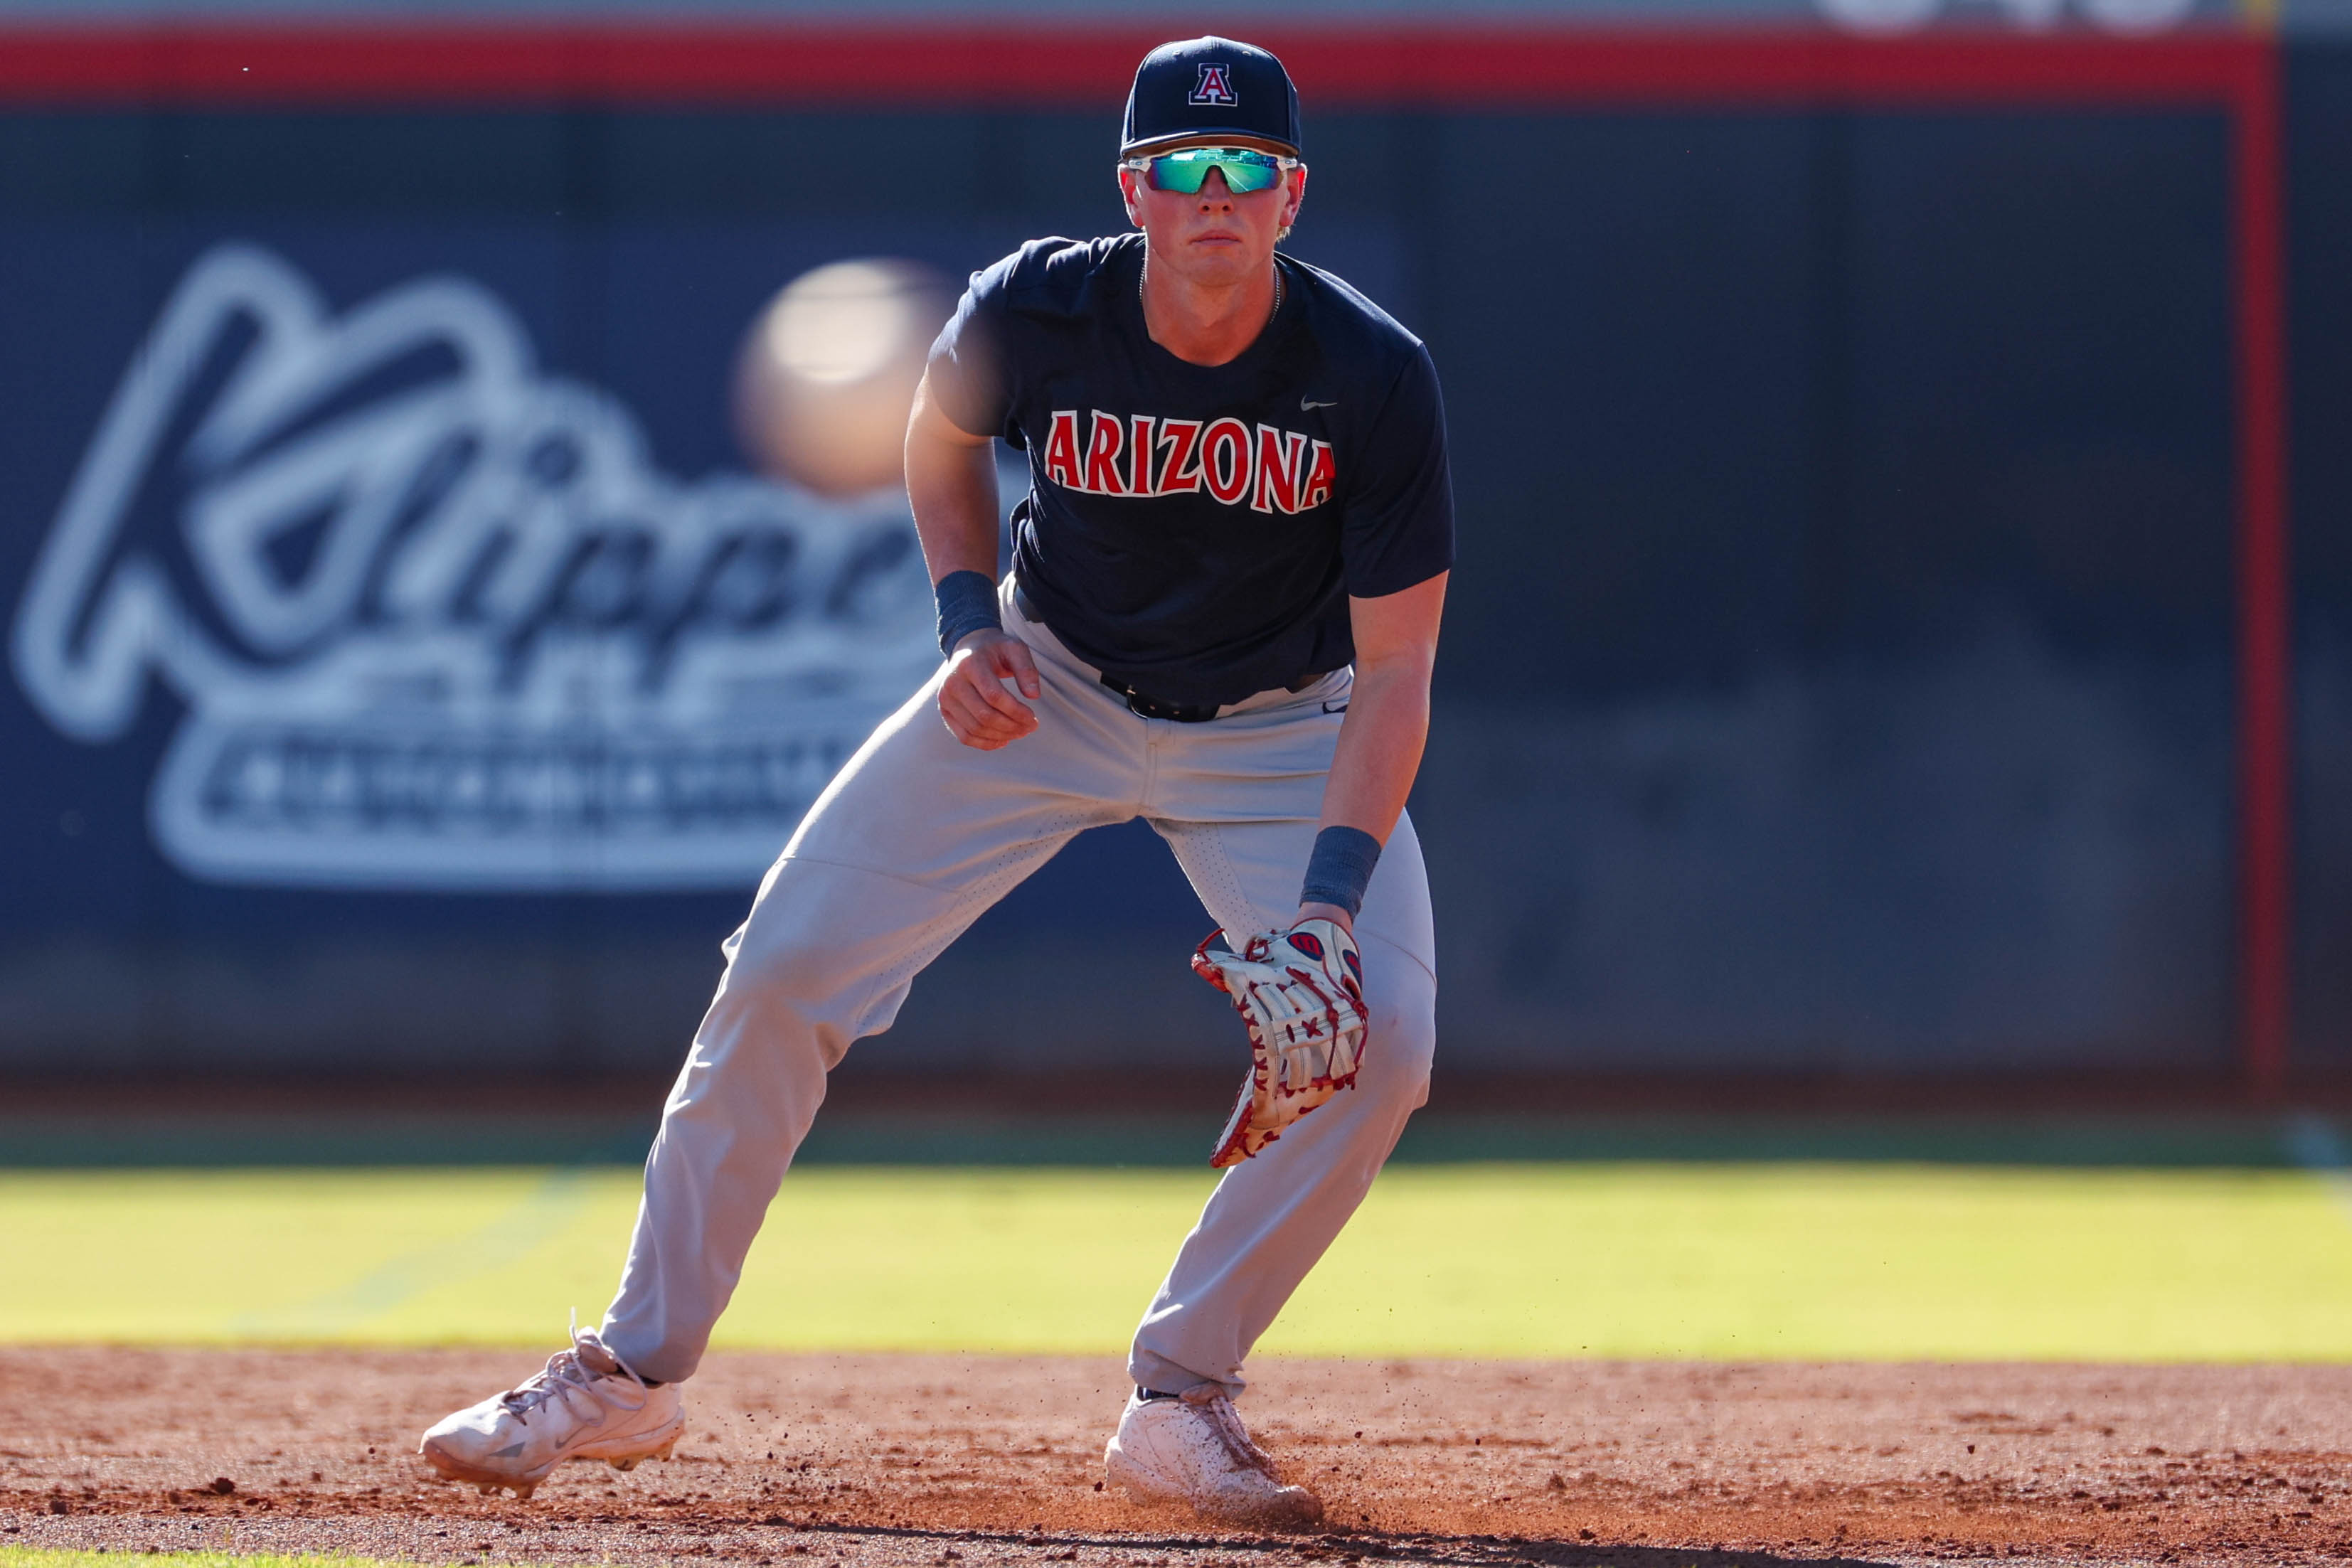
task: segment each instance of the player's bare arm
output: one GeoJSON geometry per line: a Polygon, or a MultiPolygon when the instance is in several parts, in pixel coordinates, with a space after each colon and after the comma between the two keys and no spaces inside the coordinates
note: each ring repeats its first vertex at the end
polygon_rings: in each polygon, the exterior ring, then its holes
{"type": "MultiPolygon", "coordinates": [[[[1355,828],[1384,844],[1402,815],[1425,747],[1429,718],[1431,678],[1448,573],[1441,573],[1407,590],[1377,598],[1350,598],[1349,610],[1355,643],[1355,680],[1325,791],[1320,826],[1355,828]]],[[[1300,905],[1298,919],[1330,919],[1352,932],[1352,913],[1339,904],[1307,901],[1300,905]]]]}
{"type": "MultiPolygon", "coordinates": [[[[958,571],[971,571],[993,580],[996,572],[998,496],[992,439],[965,433],[942,413],[929,392],[928,374],[915,397],[906,441],[906,470],[912,509],[928,569],[935,585],[958,571]]],[[[940,689],[939,706],[943,722],[961,743],[981,749],[997,749],[1035,730],[1035,711],[1004,688],[1003,679],[1014,680],[1022,695],[1034,700],[1041,693],[1035,663],[1025,643],[998,628],[982,628],[964,635],[949,653],[949,666],[940,689]]]]}

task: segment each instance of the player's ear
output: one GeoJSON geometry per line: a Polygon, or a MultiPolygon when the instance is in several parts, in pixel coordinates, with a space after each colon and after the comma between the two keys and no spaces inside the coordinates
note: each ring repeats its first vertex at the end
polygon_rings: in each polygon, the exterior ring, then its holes
{"type": "Polygon", "coordinates": [[[1307,176],[1307,167],[1302,163],[1291,172],[1291,177],[1287,183],[1286,196],[1281,224],[1286,231],[1296,221],[1303,203],[1303,197],[1307,176]]]}
{"type": "Polygon", "coordinates": [[[1144,226],[1140,214],[1135,172],[1122,163],[1117,167],[1116,175],[1120,187],[1124,207],[1129,220],[1138,229],[1144,226]]]}

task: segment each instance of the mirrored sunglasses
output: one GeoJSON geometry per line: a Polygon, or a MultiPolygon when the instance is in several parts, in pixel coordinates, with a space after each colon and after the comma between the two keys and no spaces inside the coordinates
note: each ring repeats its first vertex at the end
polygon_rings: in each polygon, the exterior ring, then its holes
{"type": "Polygon", "coordinates": [[[1188,194],[1199,193],[1210,170],[1219,170],[1229,191],[1238,195],[1268,189],[1278,183],[1285,172],[1298,165],[1298,160],[1248,149],[1191,147],[1149,158],[1139,157],[1124,160],[1125,167],[1145,173],[1151,188],[1188,194]]]}

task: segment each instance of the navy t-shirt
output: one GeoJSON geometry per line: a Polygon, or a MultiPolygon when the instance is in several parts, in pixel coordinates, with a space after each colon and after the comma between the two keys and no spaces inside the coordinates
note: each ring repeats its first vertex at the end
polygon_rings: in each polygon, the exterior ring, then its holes
{"type": "Polygon", "coordinates": [[[1450,568],[1454,529],[1441,401],[1433,366],[1420,340],[1339,278],[1284,256],[1285,301],[1258,339],[1234,361],[1212,368],[1183,361],[1149,339],[1138,290],[1145,241],[1135,235],[1090,241],[1036,240],[978,275],[931,350],[928,373],[939,407],[969,434],[1000,436],[1027,453],[1033,486],[1014,515],[1014,573],[1030,608],[1076,654],[1132,688],[1169,704],[1225,704],[1347,665],[1353,656],[1347,596],[1384,597],[1450,568]]]}

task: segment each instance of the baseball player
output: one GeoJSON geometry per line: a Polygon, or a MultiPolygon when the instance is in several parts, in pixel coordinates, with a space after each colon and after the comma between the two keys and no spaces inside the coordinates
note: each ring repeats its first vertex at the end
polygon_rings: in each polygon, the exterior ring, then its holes
{"type": "Polygon", "coordinates": [[[766,875],[665,1110],[623,1279],[608,1314],[529,1381],[432,1427],[421,1450],[444,1475],[525,1495],[561,1461],[667,1457],[683,1427],[681,1398],[778,1186],[851,1042],[887,1029],[919,970],[1081,830],[1142,817],[1167,841],[1226,942],[1194,961],[1244,1014],[1254,1069],[1212,1162],[1228,1168],[1140,1321],[1128,1365],[1135,1387],[1106,1449],[1107,1479],[1140,1502],[1186,1502],[1213,1519],[1297,1526],[1320,1518],[1318,1500],[1281,1478],[1234,1413],[1247,1353],[1358,1206],[1425,1091],[1434,1036],[1434,943],[1424,866],[1404,805],[1425,741],[1431,671],[1454,531],[1438,382],[1423,345],[1339,278],[1277,253],[1306,190],[1297,94],[1281,63],[1260,48],[1211,36],[1153,49],[1134,77],[1117,173],[1135,234],[1087,242],[1036,240],[976,276],[932,350],[906,438],[908,493],[938,597],[943,667],[842,768],[766,875]],[[998,507],[992,441],[1026,451],[1032,488],[1015,511],[1013,570],[996,582],[998,507]]]}

